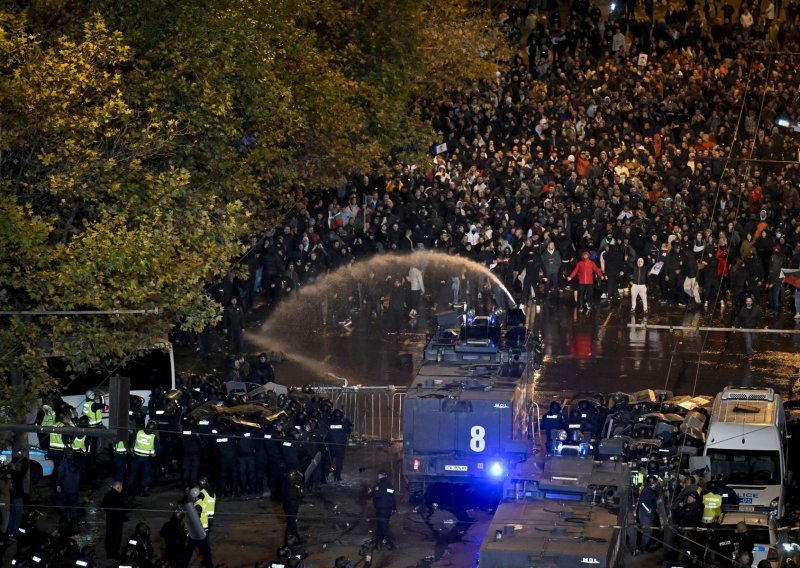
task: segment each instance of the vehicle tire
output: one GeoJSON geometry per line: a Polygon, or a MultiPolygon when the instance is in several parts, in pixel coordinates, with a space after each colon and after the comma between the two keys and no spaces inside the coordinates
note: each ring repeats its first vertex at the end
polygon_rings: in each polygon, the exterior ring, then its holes
{"type": "Polygon", "coordinates": [[[37,484],[43,477],[43,473],[42,466],[37,462],[32,460],[28,463],[30,463],[29,476],[30,474],[30,485],[33,486],[37,484]]]}

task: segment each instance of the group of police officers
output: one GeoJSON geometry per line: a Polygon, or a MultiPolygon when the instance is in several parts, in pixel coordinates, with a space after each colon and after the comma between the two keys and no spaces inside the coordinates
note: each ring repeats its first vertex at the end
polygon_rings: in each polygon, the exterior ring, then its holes
{"type": "MultiPolygon", "coordinates": [[[[210,541],[207,536],[213,524],[218,498],[271,498],[282,503],[286,524],[284,544],[269,565],[300,566],[305,555],[297,522],[302,497],[307,490],[314,490],[324,483],[341,481],[348,440],[353,424],[329,399],[317,395],[309,386],[280,395],[270,390],[249,397],[241,393],[226,394],[220,383],[194,377],[182,388],[166,393],[157,388],[152,391],[147,406],[138,396],[130,396],[129,438],[111,443],[113,486],[109,494],[124,487],[129,497],[147,496],[154,479],[180,476],[190,508],[177,510],[161,533],[167,543],[167,557],[173,550],[171,566],[177,557],[188,564],[193,550],[199,550],[205,565],[211,565],[210,541]],[[206,538],[191,531],[195,514],[206,538]],[[171,537],[186,544],[169,546],[171,537]],[[175,529],[183,525],[188,534],[175,529]]],[[[56,432],[40,435],[40,444],[51,453],[56,472],[77,461],[82,472],[91,471],[102,446],[100,438],[56,432]]],[[[103,428],[103,413],[109,410],[101,395],[90,389],[79,412],[57,397],[43,407],[36,420],[41,426],[103,428]]],[[[377,544],[395,548],[388,521],[395,508],[394,490],[385,471],[381,472],[376,486],[370,490],[376,507],[377,544]]],[[[158,565],[147,524],[139,523],[132,537],[122,543],[122,550],[107,551],[108,556],[140,566],[158,565]]],[[[33,557],[46,558],[42,547],[33,541],[30,546],[18,547],[16,565],[23,566],[33,557]]],[[[33,531],[36,518],[27,516],[27,532],[33,531]]],[[[62,526],[61,534],[74,531],[75,523],[62,526]]]]}
{"type": "MultiPolygon", "coordinates": [[[[718,530],[724,506],[738,506],[739,498],[724,476],[714,476],[707,482],[708,470],[696,470],[682,478],[676,474],[676,459],[640,458],[630,461],[632,489],[639,493],[636,503],[637,535],[632,535],[631,540],[636,541],[636,553],[651,552],[663,547],[664,564],[671,566],[680,561],[689,563],[700,560],[698,564],[725,567],[751,567],[754,543],[745,523],[739,523],[733,534],[728,530],[718,530]],[[652,534],[659,527],[663,534],[658,541],[652,534]]],[[[594,400],[581,399],[567,411],[554,400],[541,421],[541,431],[545,434],[548,453],[558,453],[563,446],[574,448],[585,444],[588,455],[598,452],[598,438],[609,414],[613,414],[619,424],[632,426],[627,432],[633,437],[652,437],[654,433],[652,408],[646,403],[631,401],[620,393],[615,393],[609,406],[601,394],[594,400]]],[[[670,437],[668,428],[659,441],[674,444],[679,441],[670,437]]]]}

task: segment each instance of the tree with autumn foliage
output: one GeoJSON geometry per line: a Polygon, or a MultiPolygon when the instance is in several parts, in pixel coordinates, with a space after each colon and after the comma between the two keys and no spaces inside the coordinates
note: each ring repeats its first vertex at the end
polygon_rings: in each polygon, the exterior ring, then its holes
{"type": "Polygon", "coordinates": [[[6,378],[16,373],[27,377],[23,385],[0,384],[0,402],[17,415],[35,397],[53,386],[42,365],[43,353],[63,353],[75,369],[120,361],[167,334],[176,323],[197,330],[219,318],[220,309],[205,292],[206,286],[226,273],[243,250],[244,236],[269,230],[294,203],[297,187],[326,188],[344,171],[370,168],[391,151],[401,160],[421,161],[435,135],[415,110],[418,97],[437,98],[467,82],[490,78],[508,52],[488,15],[470,11],[467,1],[291,0],[120,1],[90,0],[80,3],[0,0],[0,246],[0,310],[154,310],[158,313],[113,316],[4,316],[0,332],[0,371],[6,378]]]}

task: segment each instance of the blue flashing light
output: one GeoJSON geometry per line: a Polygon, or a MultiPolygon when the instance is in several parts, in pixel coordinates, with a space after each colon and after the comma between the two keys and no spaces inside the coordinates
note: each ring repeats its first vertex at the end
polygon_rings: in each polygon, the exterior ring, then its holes
{"type": "Polygon", "coordinates": [[[496,319],[495,313],[493,312],[491,312],[488,319],[489,323],[491,326],[495,325],[496,319]]]}
{"type": "Polygon", "coordinates": [[[490,474],[494,477],[501,477],[504,473],[504,468],[502,462],[498,461],[494,461],[491,465],[489,470],[490,474]]]}
{"type": "Polygon", "coordinates": [[[475,318],[475,317],[474,313],[470,313],[468,312],[466,317],[466,321],[467,325],[473,325],[475,318]]]}

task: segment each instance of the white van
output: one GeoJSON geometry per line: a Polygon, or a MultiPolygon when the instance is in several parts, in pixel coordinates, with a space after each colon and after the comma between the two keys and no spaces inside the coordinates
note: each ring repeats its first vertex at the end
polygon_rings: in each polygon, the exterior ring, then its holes
{"type": "Polygon", "coordinates": [[[772,388],[727,387],[716,396],[712,407],[704,455],[709,460],[710,476],[724,475],[730,487],[736,492],[740,500],[739,511],[769,513],[776,514],[780,519],[784,514],[784,488],[787,483],[788,447],[785,415],[781,398],[772,388]]]}
{"type": "MultiPolygon", "coordinates": [[[[166,393],[175,388],[176,378],[173,349],[170,343],[164,342],[138,352],[123,365],[106,366],[79,373],[72,372],[68,368],[66,360],[60,357],[47,357],[48,372],[60,381],[60,396],[68,404],[74,407],[79,415],[83,415],[83,405],[88,390],[94,390],[102,397],[102,401],[108,405],[110,401],[108,395],[110,377],[117,374],[130,378],[130,394],[141,397],[146,408],[152,390],[158,386],[166,393]]],[[[103,414],[103,425],[108,428],[108,413],[106,410],[103,414]]]]}

